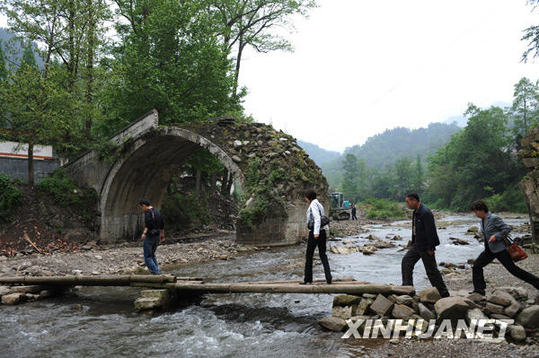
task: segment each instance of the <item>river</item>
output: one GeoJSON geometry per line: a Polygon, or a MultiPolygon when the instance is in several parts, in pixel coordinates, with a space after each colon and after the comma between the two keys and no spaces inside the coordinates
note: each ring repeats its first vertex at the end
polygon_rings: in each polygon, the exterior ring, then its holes
{"type": "MultiPolygon", "coordinates": [[[[362,356],[363,346],[340,339],[339,333],[324,332],[317,324],[318,320],[331,314],[332,295],[270,294],[222,294],[208,295],[200,303],[154,316],[140,315],[134,310],[133,302],[138,296],[139,288],[84,288],[74,297],[61,297],[18,306],[0,306],[0,357],[145,357],[149,356],[172,357],[317,357],[321,356],[342,357],[362,356]]],[[[185,276],[197,276],[213,282],[302,279],[305,245],[254,252],[228,261],[219,261],[173,268],[170,273],[185,276]]],[[[400,262],[404,253],[397,247],[378,250],[374,255],[366,256],[360,253],[341,255],[328,252],[333,277],[353,276],[357,280],[379,283],[400,283],[400,262]]],[[[441,244],[437,249],[437,260],[459,264],[477,256],[482,249],[480,242],[464,234],[471,225],[477,225],[477,220],[469,216],[446,216],[439,224],[450,223],[446,228],[439,230],[441,244]],[[451,244],[449,236],[469,240],[470,245],[459,246],[451,244]]],[[[408,220],[389,224],[368,226],[369,232],[381,238],[399,234],[405,239],[398,244],[405,245],[410,236],[410,226],[408,220]]],[[[429,286],[423,266],[419,262],[414,272],[416,290],[429,286]]],[[[319,260],[315,260],[313,273],[316,279],[323,279],[323,270],[319,260]]],[[[364,243],[368,233],[346,239],[364,243]]],[[[515,226],[525,223],[526,219],[512,219],[505,222],[515,226]]]]}

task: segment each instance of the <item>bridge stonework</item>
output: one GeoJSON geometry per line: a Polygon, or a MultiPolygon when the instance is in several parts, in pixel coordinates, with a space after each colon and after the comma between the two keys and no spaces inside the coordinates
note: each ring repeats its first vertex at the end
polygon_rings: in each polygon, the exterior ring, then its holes
{"type": "Polygon", "coordinates": [[[136,237],[142,230],[142,216],[137,207],[138,199],[147,197],[156,207],[160,207],[170,180],[187,158],[202,148],[208,149],[230,172],[243,197],[242,206],[236,226],[236,241],[246,244],[270,246],[295,244],[306,236],[305,211],[307,206],[302,193],[309,188],[313,188],[321,194],[319,199],[326,208],[328,204],[328,185],[320,169],[297,144],[294,138],[267,125],[235,120],[231,118],[216,118],[206,122],[163,126],[159,125],[158,112],[153,110],[111,138],[114,147],[111,154],[105,156],[99,151],[91,151],[64,166],[67,173],[80,185],[95,189],[99,196],[100,236],[102,240],[113,241],[136,237]]]}

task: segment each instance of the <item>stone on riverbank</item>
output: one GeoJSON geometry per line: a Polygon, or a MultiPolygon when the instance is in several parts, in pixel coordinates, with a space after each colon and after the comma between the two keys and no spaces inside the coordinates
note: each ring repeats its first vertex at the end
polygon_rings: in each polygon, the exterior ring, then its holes
{"type": "Polygon", "coordinates": [[[512,339],[518,342],[524,341],[526,338],[526,332],[523,326],[519,325],[509,325],[507,329],[512,339]]]}
{"type": "Polygon", "coordinates": [[[435,303],[435,310],[437,314],[438,319],[457,319],[464,318],[466,313],[470,308],[469,301],[462,297],[454,296],[456,297],[448,297],[442,298],[435,303]]]}
{"type": "Polygon", "coordinates": [[[436,287],[432,287],[416,292],[420,299],[420,302],[425,303],[435,303],[442,298],[441,297],[439,293],[439,292],[436,287]]]}
{"type": "Polygon", "coordinates": [[[361,298],[360,296],[350,295],[345,294],[343,295],[339,295],[334,297],[333,302],[333,306],[347,306],[355,304],[357,304],[360,302],[361,298]]]}
{"type": "Polygon", "coordinates": [[[375,301],[374,301],[370,307],[370,310],[381,316],[385,316],[391,309],[393,305],[393,302],[392,302],[381,294],[378,294],[375,301]]]}
{"type": "Polygon", "coordinates": [[[525,327],[526,328],[539,328],[539,305],[533,305],[523,309],[516,317],[516,322],[525,327]]]}
{"type": "Polygon", "coordinates": [[[2,296],[1,300],[3,305],[16,305],[26,300],[26,294],[21,292],[15,292],[17,293],[12,293],[2,296]]]}
{"type": "Polygon", "coordinates": [[[344,331],[347,326],[346,322],[344,319],[336,317],[326,317],[324,318],[323,318],[318,322],[320,326],[321,326],[326,329],[337,332],[341,332],[344,331]]]}

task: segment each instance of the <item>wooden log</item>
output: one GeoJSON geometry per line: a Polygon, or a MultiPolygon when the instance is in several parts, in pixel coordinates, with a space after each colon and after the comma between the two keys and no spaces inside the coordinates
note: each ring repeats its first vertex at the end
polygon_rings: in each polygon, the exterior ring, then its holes
{"type": "Polygon", "coordinates": [[[348,284],[332,285],[323,284],[301,285],[295,283],[277,284],[260,284],[238,283],[208,283],[202,284],[180,283],[173,284],[177,290],[184,291],[198,291],[206,293],[329,293],[345,293],[358,295],[363,293],[378,294],[390,294],[394,293],[401,294],[414,294],[414,287],[395,286],[380,284],[348,284]]]}
{"type": "Polygon", "coordinates": [[[132,283],[154,283],[158,284],[173,283],[177,280],[174,276],[166,275],[110,275],[88,276],[78,275],[76,276],[38,276],[0,277],[0,284],[15,284],[61,286],[73,286],[77,285],[84,286],[128,286],[132,283]]]}
{"type": "MultiPolygon", "coordinates": [[[[248,283],[255,284],[272,284],[293,283],[299,283],[304,281],[302,280],[285,280],[281,281],[258,281],[250,282],[248,283]]],[[[345,277],[343,278],[336,278],[332,280],[332,283],[341,283],[345,282],[350,283],[370,283],[368,282],[357,281],[352,277],[345,277]]],[[[312,281],[315,283],[326,283],[325,279],[320,279],[312,281]]]]}

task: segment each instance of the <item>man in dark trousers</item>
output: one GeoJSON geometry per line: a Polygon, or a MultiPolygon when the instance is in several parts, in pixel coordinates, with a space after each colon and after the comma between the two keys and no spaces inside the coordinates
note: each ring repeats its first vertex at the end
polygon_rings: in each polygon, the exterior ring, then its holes
{"type": "Polygon", "coordinates": [[[351,209],[352,216],[352,220],[358,220],[357,217],[356,212],[357,214],[357,210],[355,204],[352,204],[352,211],[351,209]]]}
{"type": "Polygon", "coordinates": [[[157,247],[160,241],[164,241],[164,223],[160,212],[155,208],[151,206],[149,200],[142,199],[139,203],[139,207],[144,213],[144,221],[145,225],[141,239],[143,240],[143,250],[145,263],[150,273],[156,275],[160,273],[155,254],[157,247]]]}
{"type": "Polygon", "coordinates": [[[440,244],[436,229],[434,217],[430,209],[421,203],[418,194],[414,193],[409,193],[406,198],[406,202],[408,207],[413,210],[412,229],[412,244],[410,248],[403,258],[401,263],[402,271],[402,284],[406,286],[413,286],[413,269],[418,260],[422,260],[431,285],[437,288],[442,297],[449,297],[449,292],[438,269],[435,257],[435,246],[440,244]]]}

